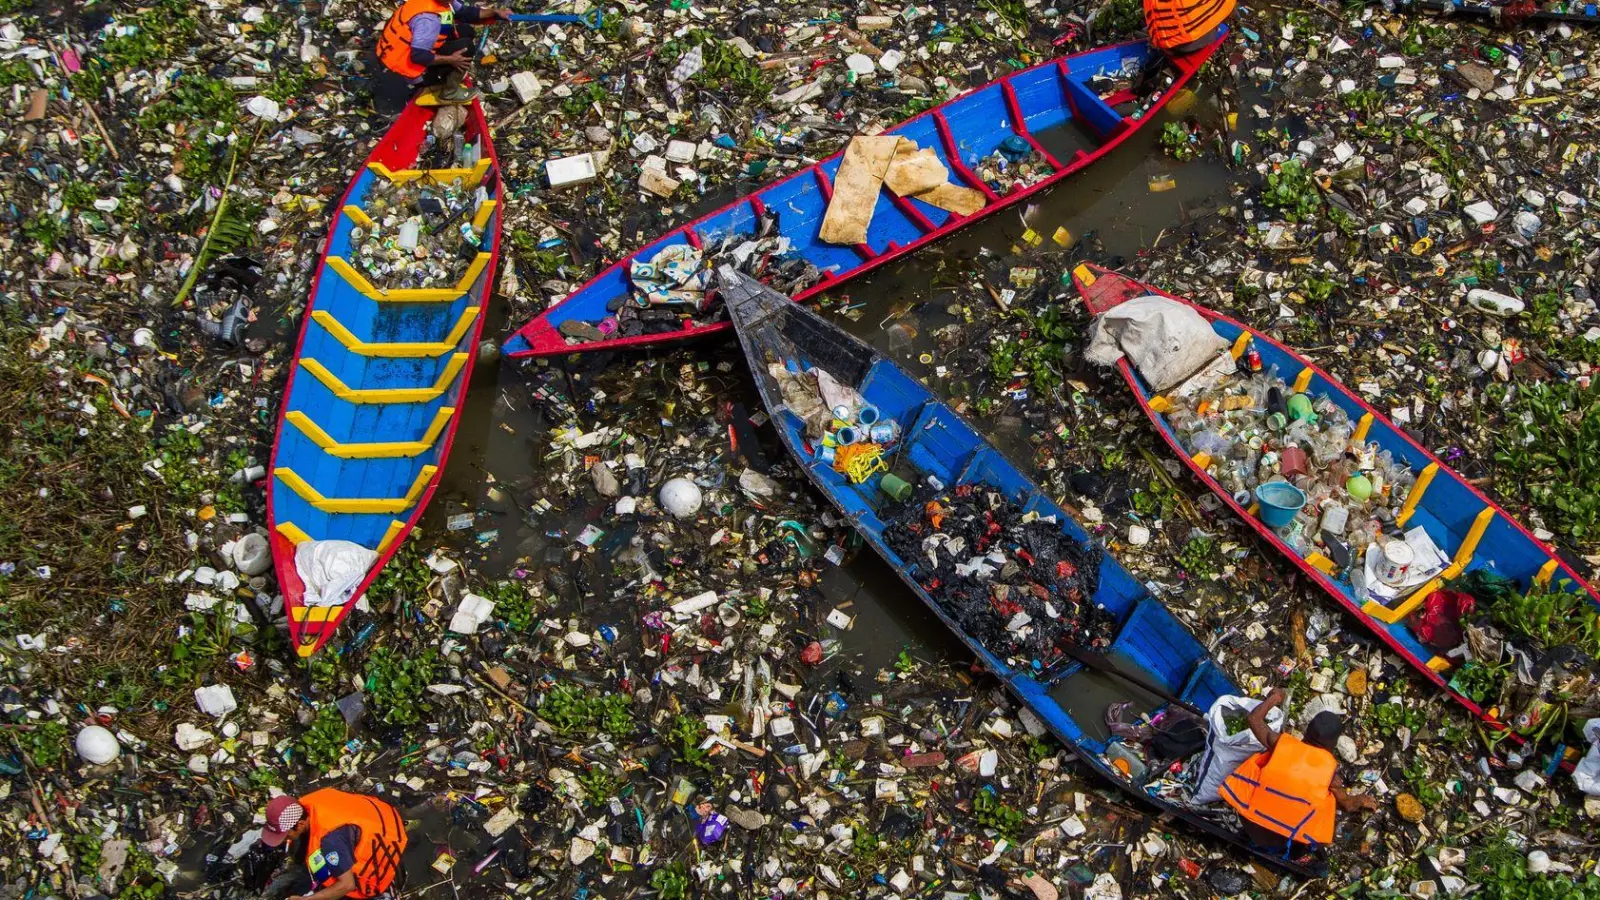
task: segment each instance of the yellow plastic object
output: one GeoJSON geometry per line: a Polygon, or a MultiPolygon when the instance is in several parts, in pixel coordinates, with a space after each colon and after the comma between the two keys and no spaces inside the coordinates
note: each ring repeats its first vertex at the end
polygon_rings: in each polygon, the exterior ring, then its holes
{"type": "Polygon", "coordinates": [[[875,473],[887,470],[887,463],[883,458],[881,445],[866,442],[838,447],[833,465],[834,469],[846,475],[854,483],[859,484],[864,482],[875,473]]]}
{"type": "Polygon", "coordinates": [[[358,292],[377,302],[453,302],[471,289],[491,259],[490,253],[478,253],[456,286],[443,288],[400,288],[387,290],[378,288],[371,284],[369,280],[340,256],[329,256],[326,260],[327,266],[338,274],[358,292]]]}
{"type": "Polygon", "coordinates": [[[1428,465],[1419,475],[1395,520],[1397,526],[1403,527],[1413,514],[1424,494],[1438,470],[1439,466],[1436,462],[1428,465]]]}
{"type": "Polygon", "coordinates": [[[1172,404],[1165,396],[1154,396],[1149,400],[1147,404],[1152,411],[1163,414],[1172,409],[1172,404]]]}
{"type": "Polygon", "coordinates": [[[285,413],[285,422],[293,425],[328,455],[346,459],[361,459],[414,457],[432,448],[455,413],[455,407],[440,407],[422,438],[416,441],[353,443],[341,443],[332,438],[303,411],[297,410],[285,413]]]}
{"type": "Polygon", "coordinates": [[[1208,469],[1212,462],[1212,457],[1207,452],[1201,452],[1192,457],[1194,464],[1203,471],[1208,469]]]}
{"type": "Polygon", "coordinates": [[[301,358],[301,366],[322,383],[340,399],[355,403],[405,403],[428,402],[437,398],[447,390],[466,364],[468,353],[458,353],[453,355],[432,387],[367,389],[353,389],[344,384],[340,379],[315,359],[301,358]]]}
{"type": "Polygon", "coordinates": [[[1337,568],[1334,562],[1319,551],[1313,551],[1306,559],[1307,563],[1327,575],[1332,576],[1336,573],[1337,568]]]}
{"type": "Polygon", "coordinates": [[[1090,269],[1087,264],[1079,264],[1074,268],[1073,273],[1074,277],[1084,285],[1088,286],[1092,285],[1096,282],[1097,278],[1090,269]]]}
{"type": "Polygon", "coordinates": [[[1230,349],[1230,353],[1235,360],[1242,358],[1252,338],[1251,332],[1241,332],[1230,349]]]}
{"type": "Polygon", "coordinates": [[[333,336],[347,350],[358,355],[382,358],[410,358],[437,357],[456,349],[481,311],[481,307],[473,306],[464,309],[453,327],[443,340],[438,342],[364,342],[344,326],[332,313],[326,310],[315,310],[312,314],[313,319],[333,336]]]}
{"type": "Polygon", "coordinates": [[[1426,664],[1429,669],[1437,673],[1442,673],[1452,668],[1452,664],[1447,658],[1434,656],[1426,664]]]}
{"type": "Polygon", "coordinates": [[[1293,393],[1304,393],[1309,387],[1312,379],[1315,373],[1309,366],[1301,370],[1293,386],[1293,393]]]}
{"type": "Polygon", "coordinates": [[[438,466],[428,465],[422,468],[405,496],[400,498],[328,498],[323,495],[290,468],[281,467],[274,470],[275,476],[304,500],[320,511],[330,513],[395,513],[402,512],[414,506],[438,470],[438,466]]]}

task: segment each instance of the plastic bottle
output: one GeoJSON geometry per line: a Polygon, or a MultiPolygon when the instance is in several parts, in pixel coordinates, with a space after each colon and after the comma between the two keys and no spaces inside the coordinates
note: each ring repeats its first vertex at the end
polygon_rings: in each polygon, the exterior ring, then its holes
{"type": "Polygon", "coordinates": [[[1481,288],[1474,288],[1468,292],[1467,298],[1468,304],[1483,312],[1502,317],[1508,317],[1522,312],[1525,307],[1523,301],[1515,297],[1481,288]]]}

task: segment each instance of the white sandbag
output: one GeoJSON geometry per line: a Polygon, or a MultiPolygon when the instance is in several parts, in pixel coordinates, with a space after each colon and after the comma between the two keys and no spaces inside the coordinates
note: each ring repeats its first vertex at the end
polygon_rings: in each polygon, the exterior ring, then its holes
{"type": "Polygon", "coordinates": [[[1167,298],[1152,295],[1137,298],[1118,305],[1095,319],[1091,326],[1089,342],[1085,355],[1091,363],[1113,366],[1126,355],[1154,391],[1162,392],[1183,381],[1209,364],[1229,345],[1193,308],[1167,298]]]}
{"type": "Polygon", "coordinates": [[[379,556],[372,550],[350,541],[332,539],[305,541],[297,546],[295,558],[296,570],[305,586],[303,601],[306,606],[337,606],[346,603],[355,592],[379,556]]]}
{"type": "MultiPolygon", "coordinates": [[[[1227,734],[1226,716],[1240,713],[1247,714],[1259,706],[1261,701],[1232,695],[1224,695],[1216,700],[1207,712],[1207,721],[1209,729],[1208,744],[1199,764],[1196,787],[1190,801],[1196,804],[1210,804],[1220,800],[1220,789],[1226,778],[1234,772],[1243,761],[1265,749],[1248,729],[1233,735],[1227,734]]],[[[1282,729],[1284,716],[1281,708],[1275,708],[1267,714],[1267,725],[1275,731],[1282,729]]]]}
{"type": "Polygon", "coordinates": [[[1573,773],[1573,780],[1582,792],[1590,796],[1600,796],[1600,718],[1590,718],[1584,724],[1583,735],[1590,743],[1587,753],[1578,763],[1573,773]]]}

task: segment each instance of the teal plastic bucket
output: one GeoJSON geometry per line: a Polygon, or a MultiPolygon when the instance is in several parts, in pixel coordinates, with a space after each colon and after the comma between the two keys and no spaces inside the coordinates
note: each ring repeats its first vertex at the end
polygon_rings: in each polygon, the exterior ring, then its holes
{"type": "Polygon", "coordinates": [[[1284,527],[1291,523],[1307,501],[1305,493],[1291,483],[1278,481],[1265,483],[1257,487],[1255,495],[1259,505],[1259,514],[1262,521],[1271,528],[1275,529],[1284,527]]]}

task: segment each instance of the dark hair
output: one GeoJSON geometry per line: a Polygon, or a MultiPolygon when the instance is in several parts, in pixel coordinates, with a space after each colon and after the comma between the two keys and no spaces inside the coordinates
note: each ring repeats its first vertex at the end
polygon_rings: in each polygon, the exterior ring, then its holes
{"type": "Polygon", "coordinates": [[[1317,714],[1310,722],[1305,730],[1303,740],[1307,743],[1331,751],[1335,748],[1338,739],[1342,733],[1342,719],[1338,714],[1326,710],[1317,714]]]}

